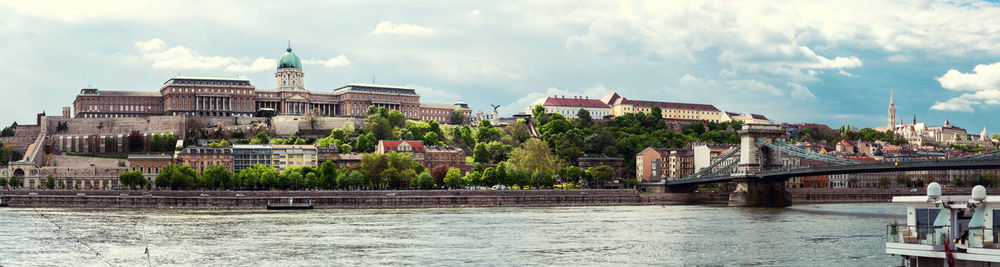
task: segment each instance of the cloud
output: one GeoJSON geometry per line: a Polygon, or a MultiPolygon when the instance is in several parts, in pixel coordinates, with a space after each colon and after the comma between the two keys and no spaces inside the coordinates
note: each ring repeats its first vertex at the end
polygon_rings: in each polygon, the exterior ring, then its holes
{"type": "Polygon", "coordinates": [[[370,32],[371,35],[407,35],[426,36],[437,35],[437,30],[414,24],[397,24],[390,21],[383,21],[376,25],[373,31],[370,32]]]}
{"type": "Polygon", "coordinates": [[[942,102],[937,102],[929,109],[934,110],[949,111],[974,112],[975,110],[974,106],[983,105],[1000,105],[1000,90],[996,89],[990,89],[988,90],[984,90],[973,93],[966,93],[954,98],[952,98],[942,102]]]}
{"type": "Polygon", "coordinates": [[[936,78],[943,88],[956,91],[979,91],[983,90],[996,89],[1000,88],[1000,62],[987,65],[976,65],[973,70],[973,73],[963,73],[955,69],[951,69],[941,76],[936,78]]]}
{"type": "Polygon", "coordinates": [[[857,77],[857,76],[849,72],[842,70],[838,70],[838,74],[839,74],[846,77],[857,77]]]}
{"type": "Polygon", "coordinates": [[[703,91],[709,89],[725,91],[744,91],[760,93],[764,93],[775,96],[785,96],[784,91],[768,83],[753,79],[745,79],[723,80],[708,79],[698,78],[690,74],[685,74],[679,79],[678,84],[683,87],[693,90],[703,91]]]}
{"type": "Polygon", "coordinates": [[[448,104],[456,102],[461,100],[462,96],[455,93],[433,88],[428,86],[408,84],[404,87],[414,88],[420,96],[421,102],[444,103],[448,104]]]}
{"type": "Polygon", "coordinates": [[[150,61],[152,69],[179,70],[224,70],[234,72],[256,72],[268,70],[273,70],[277,64],[277,60],[261,57],[252,60],[248,57],[203,56],[196,52],[183,46],[176,46],[168,48],[163,40],[155,38],[148,41],[138,41],[134,43],[134,47],[138,49],[140,53],[139,57],[144,60],[150,61]]]}
{"type": "Polygon", "coordinates": [[[787,85],[790,89],[789,95],[794,98],[805,99],[815,99],[815,95],[806,87],[798,83],[789,82],[787,85]]]}
{"type": "Polygon", "coordinates": [[[302,61],[303,64],[318,65],[322,65],[326,67],[331,67],[329,68],[335,67],[348,66],[351,62],[342,54],[336,57],[332,57],[326,60],[312,58],[308,59],[302,61]]]}

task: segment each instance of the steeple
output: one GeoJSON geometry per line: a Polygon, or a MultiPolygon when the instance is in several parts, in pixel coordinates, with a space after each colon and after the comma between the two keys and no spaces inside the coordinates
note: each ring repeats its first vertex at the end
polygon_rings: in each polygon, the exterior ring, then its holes
{"type": "Polygon", "coordinates": [[[896,111],[894,101],[894,93],[892,89],[890,91],[890,99],[888,113],[888,126],[887,124],[888,129],[893,130],[894,130],[895,126],[896,116],[896,111]]]}
{"type": "Polygon", "coordinates": [[[983,141],[990,140],[990,137],[986,136],[988,135],[985,125],[981,133],[980,134],[980,141],[983,141]]]}
{"type": "Polygon", "coordinates": [[[917,122],[916,117],[914,112],[913,117],[913,124],[915,125],[917,122]]]}

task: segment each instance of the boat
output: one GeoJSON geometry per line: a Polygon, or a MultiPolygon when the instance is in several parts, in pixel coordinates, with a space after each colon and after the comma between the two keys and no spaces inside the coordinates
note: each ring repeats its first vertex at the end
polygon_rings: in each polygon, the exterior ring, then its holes
{"type": "Polygon", "coordinates": [[[268,201],[267,206],[266,205],[267,210],[290,210],[311,209],[314,207],[309,199],[303,199],[297,200],[292,197],[288,197],[286,201],[268,201]]]}
{"type": "Polygon", "coordinates": [[[970,195],[942,196],[942,186],[937,183],[930,183],[927,188],[927,196],[896,196],[892,198],[892,203],[905,203],[907,218],[905,223],[893,223],[886,226],[886,253],[901,256],[905,266],[989,266],[1000,261],[1000,205],[1000,196],[987,196],[986,188],[980,185],[975,186],[970,195]]]}

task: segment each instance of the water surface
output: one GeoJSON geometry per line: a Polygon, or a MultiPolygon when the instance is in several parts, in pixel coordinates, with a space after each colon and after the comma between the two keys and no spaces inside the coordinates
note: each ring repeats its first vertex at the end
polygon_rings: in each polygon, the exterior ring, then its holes
{"type": "Polygon", "coordinates": [[[594,207],[317,210],[298,212],[240,211],[57,209],[0,208],[0,266],[44,265],[112,265],[116,266],[175,265],[221,266],[382,265],[753,265],[840,265],[881,266],[899,264],[899,258],[884,254],[884,235],[886,223],[905,220],[904,207],[896,204],[826,204],[797,206],[782,209],[693,206],[642,206],[594,207]]]}

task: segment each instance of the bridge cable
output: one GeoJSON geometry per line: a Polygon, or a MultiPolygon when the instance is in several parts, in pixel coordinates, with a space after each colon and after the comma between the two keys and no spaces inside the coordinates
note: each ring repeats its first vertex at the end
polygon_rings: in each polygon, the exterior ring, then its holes
{"type": "Polygon", "coordinates": [[[74,239],[75,241],[94,252],[96,257],[105,263],[109,266],[115,266],[109,262],[95,249],[84,242],[79,238],[75,235],[74,235],[57,223],[51,218],[38,211],[38,209],[34,207],[31,208],[40,216],[47,219],[51,223],[57,227],[57,229],[68,235],[74,239]]]}
{"type": "Polygon", "coordinates": [[[740,147],[738,145],[734,150],[724,155],[717,161],[702,169],[697,172],[687,176],[681,179],[691,179],[703,176],[704,173],[709,171],[731,157],[736,153],[740,151],[740,147]]]}
{"type": "Polygon", "coordinates": [[[858,163],[858,162],[851,160],[822,154],[814,152],[795,146],[779,140],[774,140],[777,144],[796,151],[805,155],[811,155],[816,157],[828,159],[832,161],[842,162],[847,163],[858,163]]]}

